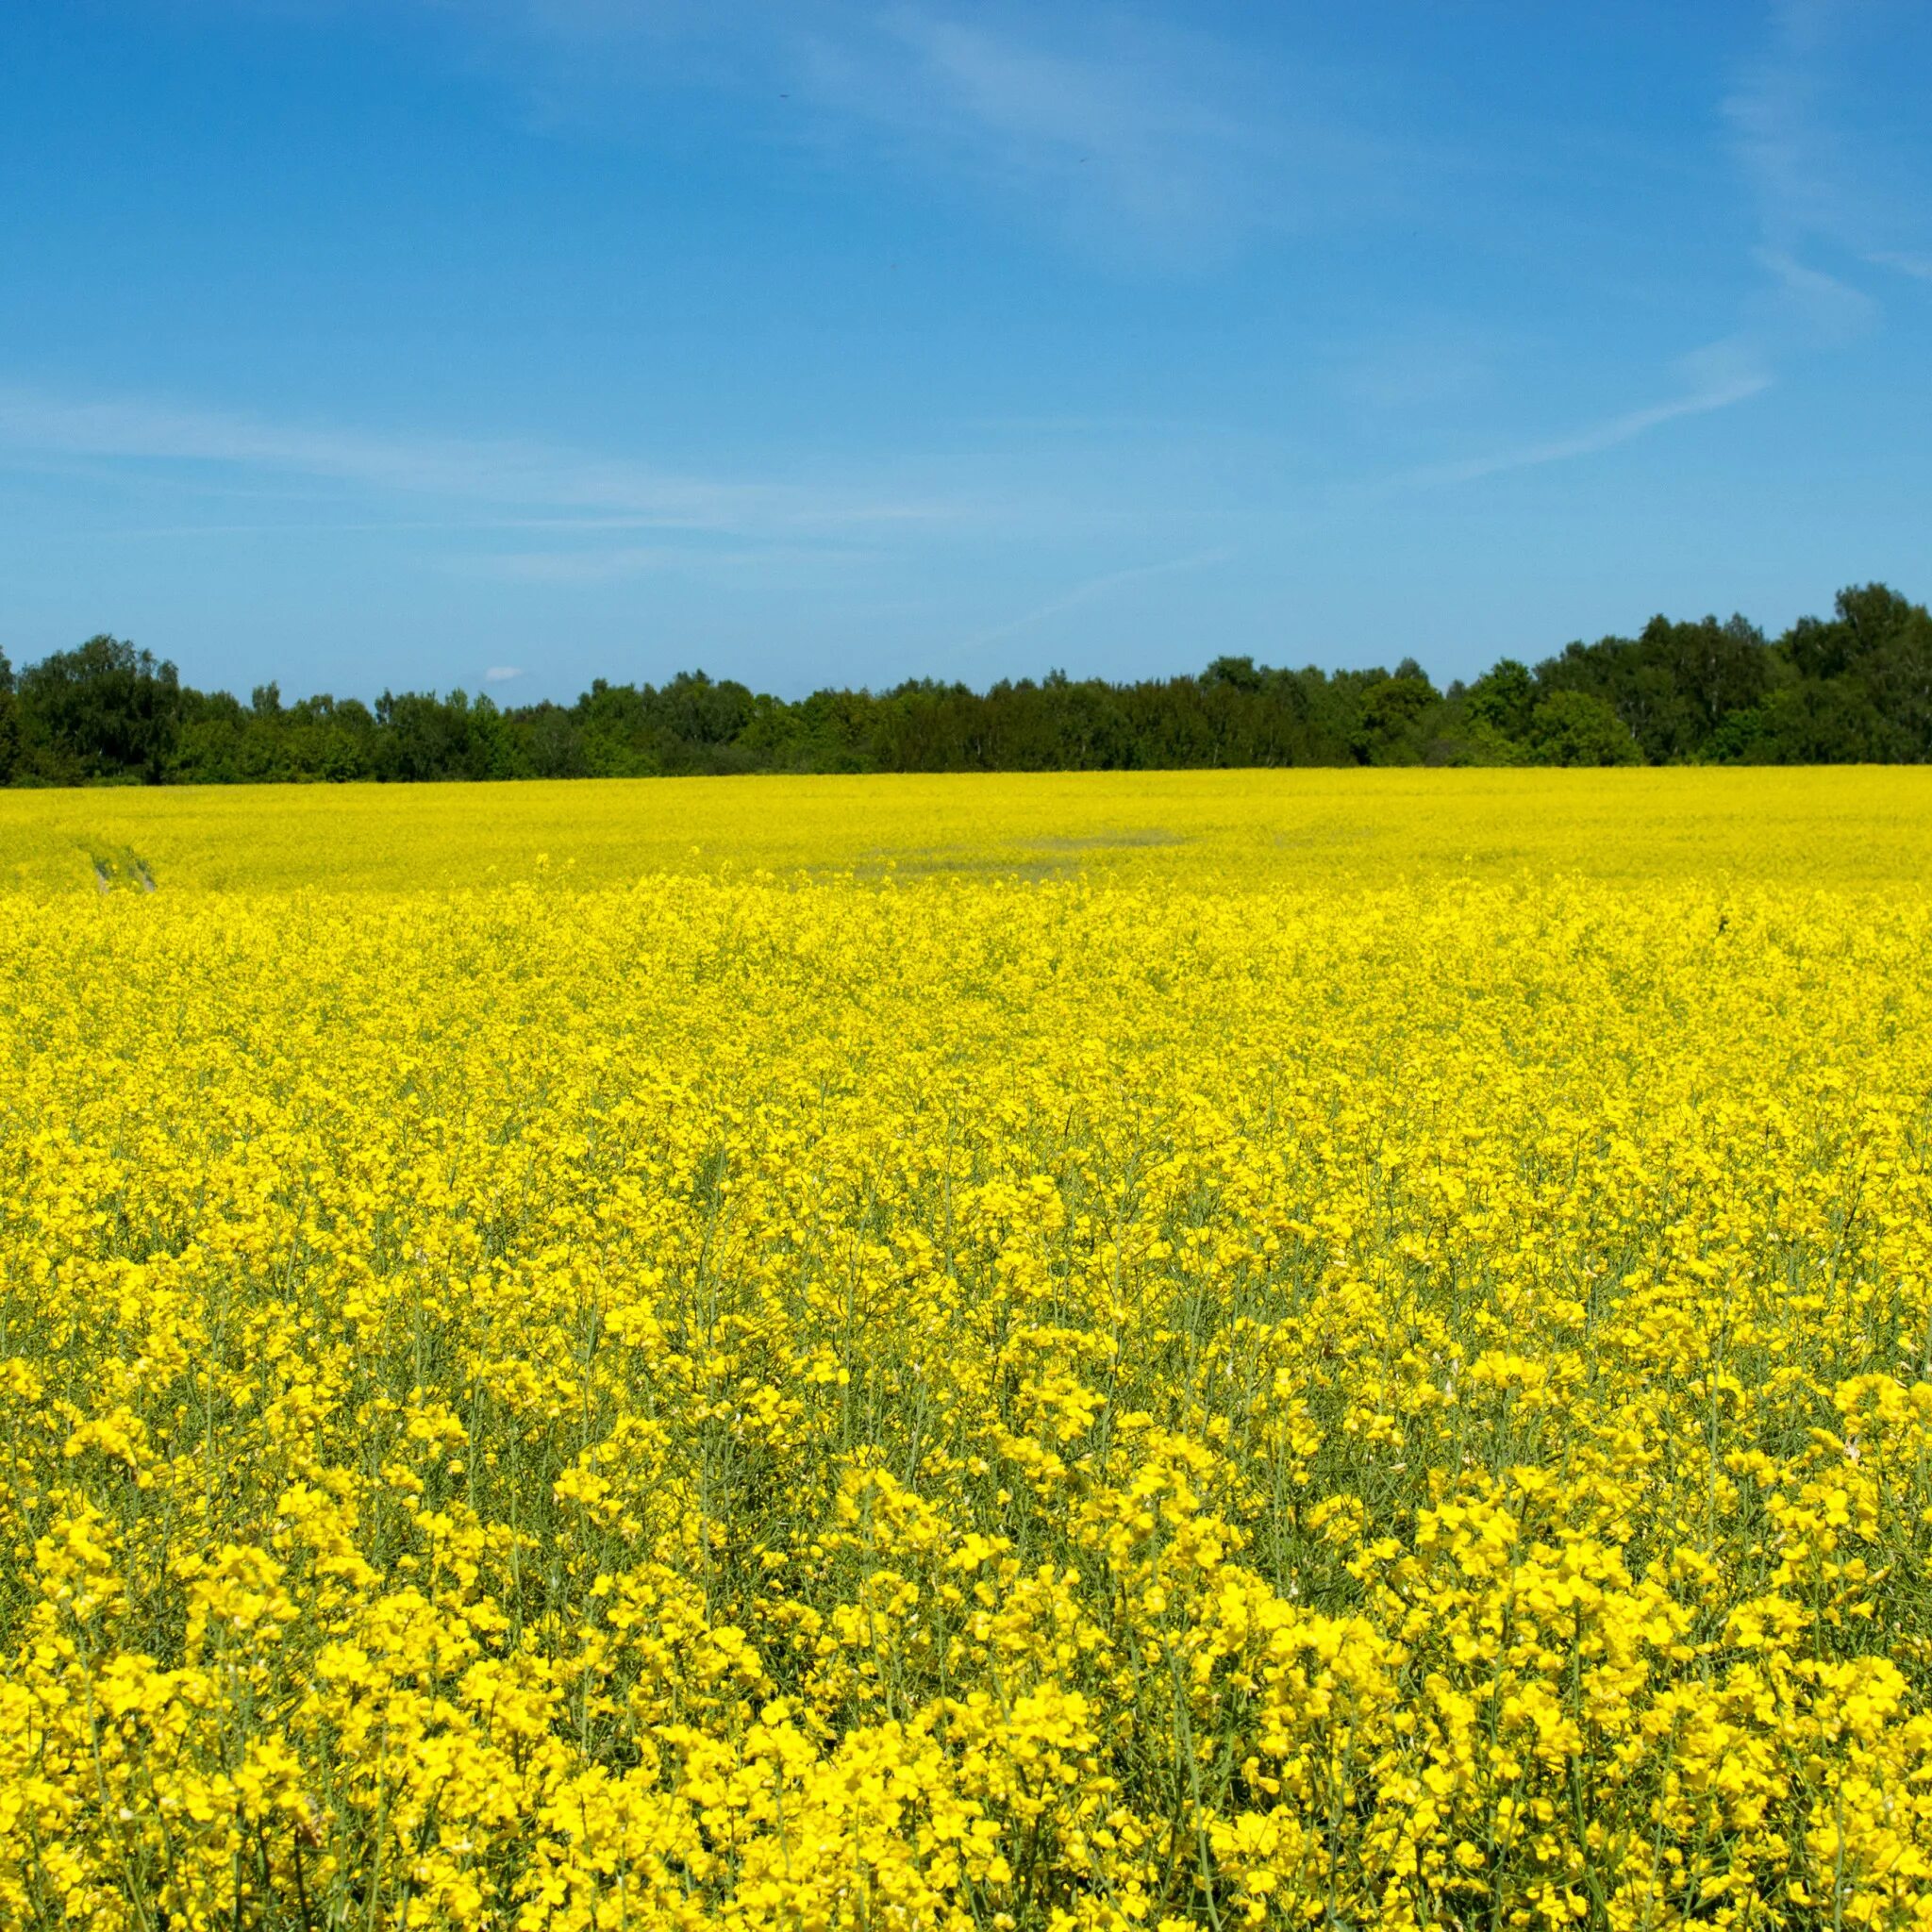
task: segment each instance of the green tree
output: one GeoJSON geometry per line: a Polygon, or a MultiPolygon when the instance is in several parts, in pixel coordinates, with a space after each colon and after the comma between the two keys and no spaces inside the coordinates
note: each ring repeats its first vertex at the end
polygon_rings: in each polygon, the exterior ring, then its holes
{"type": "Polygon", "coordinates": [[[23,741],[38,758],[42,776],[87,781],[116,780],[158,784],[164,779],[181,717],[182,693],[175,665],[104,633],[69,651],[53,654],[24,673],[18,683],[23,741]]]}
{"type": "Polygon", "coordinates": [[[11,664],[4,650],[0,650],[0,785],[10,784],[15,773],[20,751],[15,678],[11,664]]]}
{"type": "Polygon", "coordinates": [[[1406,659],[1394,675],[1374,676],[1358,695],[1356,727],[1351,736],[1351,747],[1361,761],[1375,764],[1415,764],[1423,759],[1425,721],[1441,703],[1440,694],[1412,659],[1406,659]]]}
{"type": "Polygon", "coordinates": [[[1053,672],[974,691],[961,683],[911,678],[887,691],[824,689],[794,702],[691,671],[658,687],[596,681],[570,706],[543,702],[507,710],[461,692],[386,694],[375,708],[324,695],[286,704],[274,681],[256,686],[249,700],[180,687],[173,667],[108,636],[28,668],[10,693],[0,657],[0,782],[398,780],[753,772],[1123,770],[1371,764],[1932,761],[1932,614],[1880,584],[1840,591],[1830,618],[1803,620],[1774,644],[1743,619],[1652,620],[1639,636],[1573,643],[1531,671],[1512,658],[1441,694],[1412,657],[1390,671],[1270,667],[1247,656],[1218,656],[1198,675],[1118,683],[1053,672]]]}
{"type": "Polygon", "coordinates": [[[1541,698],[1530,718],[1527,738],[1530,756],[1537,764],[1565,766],[1620,766],[1642,763],[1642,753],[1637,740],[1607,700],[1598,694],[1573,690],[1557,690],[1541,698]]]}
{"type": "Polygon", "coordinates": [[[1203,675],[1202,683],[1208,686],[1224,685],[1231,689],[1247,692],[1258,692],[1262,688],[1265,674],[1257,668],[1251,656],[1221,656],[1212,660],[1203,675]]]}
{"type": "Polygon", "coordinates": [[[1526,740],[1537,697],[1536,685],[1529,668],[1515,658],[1504,658],[1472,685],[1464,699],[1466,714],[1474,724],[1487,726],[1506,739],[1520,741],[1526,740]]]}

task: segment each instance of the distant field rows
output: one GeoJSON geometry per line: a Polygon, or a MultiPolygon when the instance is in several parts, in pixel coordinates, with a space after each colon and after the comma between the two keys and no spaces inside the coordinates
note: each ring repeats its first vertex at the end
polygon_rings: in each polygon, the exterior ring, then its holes
{"type": "Polygon", "coordinates": [[[1738,876],[1837,885],[1915,882],[1932,874],[1932,774],[1912,767],[1755,771],[1225,773],[535,782],[485,786],[123,789],[0,793],[0,888],[56,893],[93,882],[93,860],[125,879],[138,860],[174,888],[248,891],[481,888],[537,876],[541,861],[576,886],[625,883],[657,873],[842,871],[1191,877],[1219,889],[1407,881],[1454,871],[1506,877],[1524,870],[1612,879],[1738,876]]]}

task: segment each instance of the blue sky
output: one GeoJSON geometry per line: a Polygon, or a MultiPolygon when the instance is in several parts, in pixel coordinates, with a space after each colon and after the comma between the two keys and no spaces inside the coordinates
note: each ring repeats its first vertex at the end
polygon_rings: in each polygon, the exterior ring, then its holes
{"type": "Polygon", "coordinates": [[[1422,660],[1441,680],[1671,613],[1742,610],[1775,627],[1868,577],[1932,593],[1932,22],[1921,0],[1575,7],[1521,4],[1032,6],[800,0],[46,0],[0,14],[0,643],[18,664],[107,628],[173,658],[198,685],[345,693],[459,685],[516,701],[697,665],[792,695],[824,683],[1186,671],[1227,651],[1298,666],[1422,660]]]}

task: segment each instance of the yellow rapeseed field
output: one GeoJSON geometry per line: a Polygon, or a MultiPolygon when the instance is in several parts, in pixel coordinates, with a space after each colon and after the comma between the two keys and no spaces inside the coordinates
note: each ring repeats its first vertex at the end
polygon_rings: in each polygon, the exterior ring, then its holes
{"type": "Polygon", "coordinates": [[[0,797],[0,1925],[47,1929],[850,1928],[1932,1926],[1932,774],[1386,774],[674,783],[0,797]]]}

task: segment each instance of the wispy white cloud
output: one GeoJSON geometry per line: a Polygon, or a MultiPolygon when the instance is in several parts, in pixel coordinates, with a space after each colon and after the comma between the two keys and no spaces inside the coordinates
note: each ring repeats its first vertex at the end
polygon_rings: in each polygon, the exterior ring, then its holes
{"type": "Polygon", "coordinates": [[[1091,5],[1054,9],[942,0],[720,0],[707,8],[683,0],[475,0],[458,10],[418,0],[452,29],[459,23],[514,80],[535,120],[551,129],[575,125],[621,140],[646,119],[654,95],[694,89],[737,97],[747,140],[875,179],[881,169],[995,195],[1026,222],[1052,225],[1099,253],[1159,266],[1192,266],[1222,258],[1252,235],[1345,220],[1387,202],[1414,136],[1368,129],[1361,115],[1336,108],[1352,92],[1337,75],[1234,48],[1185,18],[1091,5]]]}
{"type": "Polygon", "coordinates": [[[622,580],[688,563],[692,553],[676,545],[618,545],[591,550],[523,550],[467,557],[452,560],[448,567],[454,574],[509,583],[536,585],[585,585],[622,580]]]}
{"type": "Polygon", "coordinates": [[[1507,358],[1507,345],[1496,332],[1480,338],[1466,328],[1438,326],[1427,333],[1407,333],[1352,341],[1333,358],[1331,381],[1335,391],[1348,403],[1377,411],[1397,412],[1459,402],[1493,388],[1507,358]]]}
{"type": "Polygon", "coordinates": [[[1294,121],[1248,111],[1204,42],[1157,42],[1115,21],[1108,30],[1055,42],[1040,31],[1052,15],[1033,15],[1024,30],[983,13],[964,18],[908,6],[884,15],[878,29],[807,41],[806,85],[823,107],[885,134],[918,164],[991,182],[1105,239],[1128,239],[1165,257],[1217,251],[1271,216],[1254,191],[1258,178],[1279,174],[1280,147],[1294,139],[1294,121]]]}
{"type": "Polygon", "coordinates": [[[77,400],[17,387],[0,387],[0,453],[58,454],[143,465],[207,466],[270,476],[308,478],[386,497],[548,513],[536,521],[567,521],[572,513],[606,525],[691,532],[838,532],[947,516],[944,504],[897,496],[876,497],[841,487],[710,479],[664,471],[625,458],[513,441],[391,437],[355,429],[291,424],[219,409],[123,398],[77,400]]]}
{"type": "Polygon", "coordinates": [[[1570,433],[1544,441],[1519,444],[1474,458],[1419,467],[1396,480],[1410,488],[1437,488],[1471,482],[1497,475],[1562,462],[1610,450],[1674,422],[1720,410],[1756,396],[1772,387],[1774,376],[1744,345],[1723,342],[1685,359],[1680,368],[1688,382],[1682,391],[1659,402],[1629,409],[1570,433]]]}
{"type": "Polygon", "coordinates": [[[454,558],[447,565],[453,574],[508,583],[535,585],[591,585],[674,571],[686,575],[725,575],[741,579],[752,573],[841,570],[877,562],[877,552],[868,546],[811,544],[754,540],[697,544],[667,543],[500,551],[454,558]]]}
{"type": "Polygon", "coordinates": [[[1843,278],[1812,266],[1779,249],[1766,246],[1755,250],[1755,258],[1770,278],[1773,309],[1772,325],[1788,335],[1795,329],[1807,346],[1827,346],[1857,338],[1877,322],[1880,307],[1874,297],[1843,278]]]}
{"type": "Polygon", "coordinates": [[[1900,37],[1886,31],[1884,3],[1851,8],[1828,0],[1773,0],[1763,45],[1739,75],[1722,108],[1730,145],[1751,194],[1761,236],[1757,257],[1769,272],[1788,328],[1838,340],[1876,319],[1876,303],[1846,278],[1844,269],[1863,265],[1924,275],[1932,258],[1923,182],[1901,180],[1896,172],[1899,143],[1887,130],[1916,123],[1928,75],[1900,70],[1900,37]],[[1836,274],[1817,265],[1821,252],[1841,265],[1836,274]]]}
{"type": "Polygon", "coordinates": [[[491,685],[507,683],[521,678],[527,674],[522,667],[497,665],[487,668],[483,674],[484,683],[491,685]]]}
{"type": "Polygon", "coordinates": [[[1005,622],[979,632],[964,641],[963,650],[977,650],[1065,612],[1106,598],[1134,583],[1180,573],[1197,571],[1231,561],[1237,553],[1231,546],[1222,546],[1161,561],[1131,567],[1093,576],[1005,622]]]}
{"type": "Polygon", "coordinates": [[[1923,254],[1894,250],[1880,250],[1873,253],[1869,258],[1874,265],[1891,269],[1915,279],[1932,280],[1932,253],[1923,254]]]}
{"type": "Polygon", "coordinates": [[[1932,275],[1932,253],[1880,243],[1875,238],[1895,233],[1901,219],[1898,204],[1869,175],[1833,104],[1834,80],[1842,54],[1846,10],[1825,0],[1773,0],[1764,43],[1720,104],[1731,151],[1748,193],[1755,235],[1747,253],[1761,277],[1741,307],[1737,333],[1678,363],[1679,387],[1660,401],[1618,412],[1569,433],[1411,470],[1396,479],[1398,487],[1439,488],[1591,456],[1632,441],[1673,423],[1729,408],[1773,388],[1780,369],[1800,355],[1841,346],[1869,332],[1881,318],[1880,304],[1852,277],[1861,266],[1881,265],[1910,275],[1932,275]]]}
{"type": "Polygon", "coordinates": [[[1832,8],[1817,0],[1773,0],[1764,44],[1741,71],[1722,105],[1733,151],[1755,195],[1766,247],[1785,256],[1809,237],[1832,228],[1836,195],[1829,184],[1831,141],[1820,113],[1820,67],[1829,40],[1832,8]]]}

